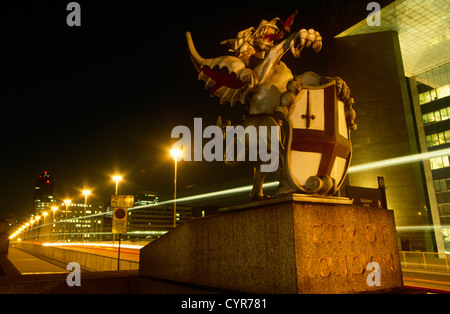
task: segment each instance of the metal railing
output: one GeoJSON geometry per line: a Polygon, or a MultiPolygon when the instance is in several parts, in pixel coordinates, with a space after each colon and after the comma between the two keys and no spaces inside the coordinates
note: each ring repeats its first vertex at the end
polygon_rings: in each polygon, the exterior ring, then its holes
{"type": "Polygon", "coordinates": [[[404,268],[420,268],[438,270],[450,271],[450,254],[444,253],[424,252],[420,252],[400,251],[400,256],[401,266],[404,268]]]}

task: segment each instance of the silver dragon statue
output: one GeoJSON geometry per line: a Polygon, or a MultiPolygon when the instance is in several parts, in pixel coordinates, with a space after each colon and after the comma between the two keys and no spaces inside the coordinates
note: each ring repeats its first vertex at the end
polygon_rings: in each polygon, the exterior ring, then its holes
{"type": "MultiPolygon", "coordinates": [[[[281,147],[279,156],[280,162],[277,171],[277,178],[280,183],[276,195],[296,192],[323,195],[333,195],[338,189],[346,174],[351,157],[350,130],[356,130],[355,113],[352,107],[354,100],[350,96],[350,90],[345,82],[338,77],[320,76],[312,72],[307,72],[296,77],[281,59],[289,51],[298,59],[303,48],[311,48],[316,54],[322,49],[322,36],[313,29],[290,32],[297,11],[283,21],[277,17],[271,20],[262,20],[257,28],[251,27],[239,32],[236,38],[220,42],[227,45],[234,54],[205,59],[196,51],[190,31],[185,33],[191,58],[198,73],[198,79],[204,81],[212,96],[218,97],[221,104],[229,103],[233,107],[237,102],[246,105],[247,112],[241,123],[244,128],[248,126],[275,126],[280,128],[278,141],[281,147]],[[313,130],[310,123],[321,120],[320,115],[325,116],[322,120],[327,121],[326,112],[332,110],[342,113],[345,130],[339,135],[346,140],[345,149],[333,150],[335,159],[324,166],[319,160],[315,170],[313,153],[301,152],[299,148],[295,153],[291,153],[295,145],[306,146],[301,143],[302,133],[297,132],[295,119],[302,119],[306,121],[303,129],[308,132],[306,137],[321,131],[320,126],[313,130]],[[315,99],[317,90],[332,85],[336,101],[326,96],[336,105],[336,109],[324,106],[314,109],[315,103],[310,99],[315,99]],[[298,111],[301,106],[300,95],[304,95],[307,111],[299,117],[290,117],[296,106],[298,111]],[[345,162],[338,162],[336,151],[345,151],[341,158],[345,162]],[[303,168],[311,168],[311,173],[300,173],[303,168]],[[316,110],[317,114],[312,114],[311,110],[316,110]],[[299,141],[294,138],[300,136],[299,141]]],[[[259,165],[263,161],[258,161],[254,169],[254,179],[251,199],[263,198],[263,183],[268,172],[261,172],[259,165]]],[[[320,135],[318,141],[309,141],[324,147],[333,142],[331,146],[335,147],[336,138],[322,140],[325,144],[321,145],[320,135]]],[[[217,124],[223,128],[231,124],[230,120],[223,123],[219,116],[217,124]]],[[[237,162],[224,160],[228,165],[235,166],[237,162]]],[[[269,133],[266,137],[269,144],[272,140],[269,133]]],[[[316,145],[307,143],[307,147],[316,145]]]]}

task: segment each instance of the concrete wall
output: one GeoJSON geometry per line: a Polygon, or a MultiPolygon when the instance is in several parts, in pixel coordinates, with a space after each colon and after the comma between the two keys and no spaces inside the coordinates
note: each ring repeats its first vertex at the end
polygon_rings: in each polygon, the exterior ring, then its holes
{"type": "Polygon", "coordinates": [[[9,241],[7,231],[7,223],[3,221],[0,221],[0,256],[4,255],[5,257],[8,253],[9,241]]]}
{"type": "MultiPolygon", "coordinates": [[[[79,263],[81,268],[90,271],[112,271],[117,270],[117,258],[82,252],[56,247],[46,246],[30,243],[16,243],[15,247],[38,253],[65,263],[75,262],[79,263]]],[[[139,262],[126,260],[121,259],[120,266],[120,270],[135,270],[139,269],[139,262]]]]}

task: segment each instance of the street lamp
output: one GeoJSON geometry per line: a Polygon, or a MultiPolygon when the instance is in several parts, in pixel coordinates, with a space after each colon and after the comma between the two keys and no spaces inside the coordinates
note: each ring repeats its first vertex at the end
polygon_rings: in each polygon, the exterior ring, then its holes
{"type": "MultiPolygon", "coordinates": [[[[122,176],[118,175],[114,175],[112,178],[115,182],[116,186],[115,184],[115,195],[119,194],[118,193],[118,185],[119,181],[121,181],[123,179],[122,176]]],[[[115,235],[116,234],[112,233],[113,241],[113,246],[114,248],[115,239],[115,235]]],[[[119,233],[119,237],[120,239],[120,235],[119,233]]]]}
{"type": "Polygon", "coordinates": [[[118,185],[119,181],[121,181],[123,179],[122,176],[116,175],[111,178],[115,181],[116,184],[115,191],[116,196],[118,193],[118,185]]]}
{"type": "Polygon", "coordinates": [[[25,224],[26,229],[25,227],[24,239],[30,236],[30,230],[27,228],[31,225],[29,224],[31,223],[27,222],[25,224]]]}
{"type": "Polygon", "coordinates": [[[34,222],[36,221],[34,219],[30,219],[29,221],[30,225],[30,235],[32,240],[33,236],[33,230],[32,232],[33,228],[32,227],[34,222]]]}
{"type": "Polygon", "coordinates": [[[36,224],[36,235],[39,242],[41,238],[40,234],[41,232],[39,226],[38,226],[40,218],[41,218],[40,216],[36,216],[35,218],[36,224]]]}
{"type": "MultiPolygon", "coordinates": [[[[44,212],[42,213],[43,217],[43,226],[45,226],[45,219],[48,214],[48,212],[44,212]]],[[[43,239],[45,243],[46,238],[48,237],[46,237],[47,233],[46,235],[46,231],[44,228],[44,235],[43,239]]],[[[47,227],[46,229],[48,229],[47,227]]]]}
{"type": "Polygon", "coordinates": [[[65,207],[66,207],[65,214],[65,218],[64,231],[64,235],[63,242],[66,242],[67,223],[67,219],[68,207],[71,202],[71,200],[67,199],[65,201],[64,199],[65,207]]]}
{"type": "Polygon", "coordinates": [[[53,212],[53,216],[52,229],[52,237],[54,242],[56,242],[55,239],[54,235],[55,219],[55,213],[58,209],[58,207],[56,206],[52,206],[51,208],[53,212]]]}
{"type": "Polygon", "coordinates": [[[85,195],[84,213],[83,220],[83,229],[82,240],[82,244],[84,244],[84,240],[85,226],[85,216],[86,214],[87,200],[89,194],[90,196],[91,192],[90,190],[83,190],[82,193],[83,194],[85,195]]]}
{"type": "Polygon", "coordinates": [[[170,152],[171,155],[174,160],[174,203],[174,219],[173,226],[175,229],[176,225],[176,192],[177,172],[177,164],[178,160],[182,155],[182,150],[178,149],[172,149],[170,152]]]}

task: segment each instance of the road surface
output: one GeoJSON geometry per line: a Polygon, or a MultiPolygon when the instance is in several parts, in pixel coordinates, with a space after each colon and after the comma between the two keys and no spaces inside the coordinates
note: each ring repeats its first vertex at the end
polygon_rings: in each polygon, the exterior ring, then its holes
{"type": "Polygon", "coordinates": [[[407,287],[422,289],[426,289],[430,292],[443,293],[450,293],[450,272],[441,272],[423,269],[403,269],[403,275],[404,285],[407,287]]]}

